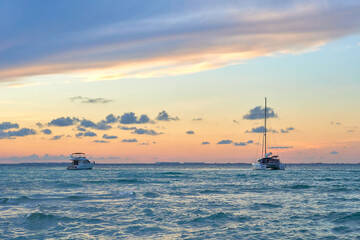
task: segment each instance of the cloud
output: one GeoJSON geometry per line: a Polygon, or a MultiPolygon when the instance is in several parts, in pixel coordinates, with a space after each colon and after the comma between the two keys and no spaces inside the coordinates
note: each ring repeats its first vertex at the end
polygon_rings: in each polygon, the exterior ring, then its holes
{"type": "Polygon", "coordinates": [[[187,131],[186,134],[192,135],[195,134],[194,131],[190,130],[191,131],[187,131]]]}
{"type": "Polygon", "coordinates": [[[246,142],[233,142],[234,146],[246,146],[253,143],[253,140],[250,140],[246,142]]]}
{"type": "Polygon", "coordinates": [[[68,160],[68,156],[62,155],[55,155],[45,154],[44,156],[40,157],[40,156],[36,154],[31,154],[33,155],[23,156],[16,156],[1,158],[0,159],[1,162],[19,163],[22,162],[45,162],[43,161],[50,162],[54,162],[54,161],[58,162],[59,160],[61,161],[68,160]]]}
{"type": "Polygon", "coordinates": [[[234,120],[232,121],[236,124],[238,124],[240,123],[236,120],[234,120]]]}
{"type": "Polygon", "coordinates": [[[94,137],[98,135],[94,132],[88,131],[87,130],[84,134],[85,137],[94,137]]]}
{"type": "Polygon", "coordinates": [[[222,140],[217,143],[218,144],[231,144],[234,142],[231,140],[222,140]]]}
{"type": "Polygon", "coordinates": [[[4,20],[16,16],[16,21],[2,22],[0,27],[7,29],[2,36],[0,67],[0,81],[13,81],[35,75],[71,73],[94,81],[101,80],[127,78],[145,78],[177,75],[217,68],[237,63],[246,59],[274,55],[278,53],[296,53],[316,48],[330,41],[359,32],[360,26],[360,3],[356,1],[327,0],[323,1],[241,1],[240,5],[238,1],[213,1],[209,4],[196,1],[175,2],[171,1],[163,1],[158,4],[153,4],[138,12],[143,2],[120,3],[114,1],[104,4],[95,1],[88,4],[82,1],[74,1],[71,8],[58,1],[40,1],[36,3],[25,2],[21,4],[22,14],[16,15],[17,3],[11,0],[1,11],[4,20]],[[78,14],[80,8],[83,14],[78,14]],[[46,13],[42,9],[49,9],[46,13]],[[52,20],[48,20],[50,15],[52,20]]]}
{"type": "Polygon", "coordinates": [[[140,143],[137,145],[151,145],[148,143],[140,143]]]}
{"type": "Polygon", "coordinates": [[[331,153],[330,151],[330,154],[335,155],[340,154],[336,151],[332,151],[331,153]]]}
{"type": "Polygon", "coordinates": [[[81,132],[76,134],[75,136],[78,137],[83,137],[81,136],[88,137],[94,137],[98,135],[94,132],[88,131],[85,132],[81,132]]]}
{"type": "Polygon", "coordinates": [[[53,134],[51,133],[53,132],[49,129],[44,129],[40,131],[47,135],[53,134]]]}
{"type": "Polygon", "coordinates": [[[201,118],[195,118],[191,120],[193,121],[203,121],[203,118],[199,117],[201,118]]]}
{"type": "Polygon", "coordinates": [[[201,145],[206,145],[210,144],[210,142],[205,141],[201,143],[203,144],[201,145]]]}
{"type": "Polygon", "coordinates": [[[104,134],[103,137],[105,139],[117,139],[118,137],[117,136],[104,134]]]}
{"type": "MultiPolygon", "coordinates": [[[[260,107],[262,106],[258,106],[250,110],[249,113],[244,115],[243,118],[243,119],[250,120],[264,119],[265,115],[265,108],[260,107]]],[[[267,107],[267,118],[276,118],[278,117],[276,113],[274,112],[272,108],[267,107]]]]}
{"type": "Polygon", "coordinates": [[[62,138],[63,137],[65,136],[63,135],[55,135],[57,136],[53,136],[50,140],[58,140],[62,138]]]}
{"type": "MultiPolygon", "coordinates": [[[[231,144],[235,146],[247,146],[248,144],[252,144],[253,142],[253,140],[250,140],[246,142],[235,142],[232,140],[222,140],[217,143],[218,144],[231,144]]],[[[204,142],[201,144],[208,144],[210,143],[204,142]]]]}
{"type": "Polygon", "coordinates": [[[285,129],[281,129],[280,132],[283,133],[290,133],[288,132],[292,131],[296,129],[292,127],[289,127],[285,129]]]}
{"type": "Polygon", "coordinates": [[[108,103],[114,101],[114,100],[107,99],[103,98],[91,98],[79,96],[75,96],[77,97],[73,97],[69,99],[73,102],[76,101],[78,101],[82,103],[99,104],[97,103],[103,104],[108,103]]]}
{"type": "Polygon", "coordinates": [[[150,135],[159,135],[163,133],[159,133],[153,130],[149,130],[140,128],[137,129],[136,129],[131,133],[136,134],[138,134],[143,135],[141,134],[150,135]]]}
{"type": "Polygon", "coordinates": [[[134,130],[138,128],[134,127],[129,127],[119,126],[120,129],[125,130],[134,130]]]}
{"type": "Polygon", "coordinates": [[[134,142],[138,142],[137,139],[133,138],[135,139],[124,139],[120,142],[130,142],[130,143],[134,142]]]}
{"type": "Polygon", "coordinates": [[[103,140],[95,140],[92,142],[99,143],[109,143],[109,141],[103,140]]]}
{"type": "Polygon", "coordinates": [[[43,126],[43,124],[39,122],[35,124],[40,128],[44,127],[43,126]]]}
{"type": "Polygon", "coordinates": [[[119,119],[119,117],[117,117],[113,114],[110,114],[106,116],[106,118],[105,122],[108,123],[114,123],[118,121],[119,119]]]}
{"type": "Polygon", "coordinates": [[[76,136],[78,138],[84,135],[84,133],[82,132],[78,133],[74,136],[76,136]]]}
{"type": "Polygon", "coordinates": [[[50,123],[49,121],[48,125],[64,127],[65,126],[70,126],[75,124],[78,120],[77,118],[63,117],[59,117],[61,118],[53,119],[50,123]]]}
{"type": "Polygon", "coordinates": [[[274,147],[270,147],[267,149],[291,149],[294,147],[290,146],[278,146],[274,147]]]}
{"type": "Polygon", "coordinates": [[[80,121],[80,126],[87,128],[90,128],[100,130],[107,130],[112,128],[111,126],[104,121],[101,121],[95,124],[95,123],[89,120],[85,119],[84,119],[80,121]]]}
{"type": "Polygon", "coordinates": [[[86,129],[79,126],[77,128],[78,131],[86,131],[86,129]]]}
{"type": "MultiPolygon", "coordinates": [[[[261,127],[251,128],[253,129],[249,131],[248,129],[246,132],[247,133],[263,133],[265,130],[264,126],[259,126],[261,127]]],[[[270,132],[277,133],[277,131],[272,129],[269,129],[268,127],[267,132],[270,132]]]]}
{"type": "Polygon", "coordinates": [[[22,128],[22,129],[15,131],[9,131],[5,132],[2,130],[0,130],[0,139],[15,139],[17,137],[22,137],[31,135],[35,135],[36,133],[37,132],[33,129],[26,128],[22,128]]]}
{"type": "Polygon", "coordinates": [[[234,142],[234,146],[245,146],[248,144],[245,142],[234,142]]]}
{"type": "Polygon", "coordinates": [[[165,110],[161,112],[160,111],[156,119],[159,121],[172,121],[170,120],[176,121],[180,119],[177,117],[170,117],[166,111],[165,110]]]}
{"type": "Polygon", "coordinates": [[[20,126],[16,123],[5,122],[1,123],[0,124],[0,131],[4,130],[8,130],[14,128],[18,129],[19,127],[20,126]]]}
{"type": "Polygon", "coordinates": [[[131,112],[127,113],[125,113],[121,116],[120,117],[120,123],[123,124],[138,124],[149,123],[150,121],[149,117],[146,115],[144,115],[144,114],[139,117],[135,116],[135,113],[131,112]]]}
{"type": "Polygon", "coordinates": [[[331,121],[330,124],[333,125],[341,125],[341,122],[335,122],[331,121]]]}

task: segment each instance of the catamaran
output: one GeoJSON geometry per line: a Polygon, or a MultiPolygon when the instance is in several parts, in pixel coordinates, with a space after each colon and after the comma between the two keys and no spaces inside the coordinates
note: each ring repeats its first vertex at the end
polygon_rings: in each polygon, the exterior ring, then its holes
{"type": "Polygon", "coordinates": [[[252,169],[255,170],[264,170],[268,169],[279,170],[285,170],[286,165],[280,162],[279,156],[275,155],[272,155],[272,152],[267,152],[267,144],[266,140],[267,136],[267,127],[266,123],[267,113],[267,98],[265,98],[265,104],[264,131],[264,135],[263,150],[264,156],[263,156],[254,163],[252,163],[252,169]]]}

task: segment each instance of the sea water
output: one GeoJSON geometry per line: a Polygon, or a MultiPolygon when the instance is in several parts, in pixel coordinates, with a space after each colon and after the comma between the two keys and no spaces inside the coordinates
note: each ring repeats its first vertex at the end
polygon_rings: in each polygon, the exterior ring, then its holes
{"type": "Polygon", "coordinates": [[[0,165],[0,239],[360,239],[360,165],[289,165],[285,171],[252,171],[249,165],[181,165],[167,166],[155,165],[95,165],[94,170],[69,171],[63,166],[0,165]]]}

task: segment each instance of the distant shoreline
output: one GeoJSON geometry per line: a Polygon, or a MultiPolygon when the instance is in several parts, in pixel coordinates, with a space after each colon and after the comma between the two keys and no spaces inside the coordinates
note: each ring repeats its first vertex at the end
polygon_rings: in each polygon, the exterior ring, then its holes
{"type": "MultiPolygon", "coordinates": [[[[219,165],[249,165],[252,163],[216,163],[194,162],[182,162],[184,163],[176,162],[158,162],[154,163],[96,163],[96,165],[144,165],[151,166],[149,165],[160,166],[187,166],[191,165],[192,166],[196,165],[201,166],[206,165],[210,166],[219,165]]],[[[12,165],[33,166],[46,166],[53,165],[51,166],[58,165],[69,165],[69,163],[67,162],[31,162],[27,163],[0,163],[0,165],[12,165]]],[[[285,163],[288,165],[356,165],[360,164],[360,163],[285,163]]]]}

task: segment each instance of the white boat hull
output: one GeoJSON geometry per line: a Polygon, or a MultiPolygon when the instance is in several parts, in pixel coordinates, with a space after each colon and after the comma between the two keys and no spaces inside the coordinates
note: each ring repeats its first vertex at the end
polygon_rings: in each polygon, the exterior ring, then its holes
{"type": "Polygon", "coordinates": [[[285,170],[286,165],[281,163],[279,165],[279,170],[285,170]]]}
{"type": "Polygon", "coordinates": [[[67,170],[88,170],[92,169],[94,164],[92,163],[88,164],[84,164],[76,165],[71,165],[67,167],[67,170]]]}
{"type": "MultiPolygon", "coordinates": [[[[266,164],[256,163],[252,163],[252,169],[255,170],[266,170],[267,168],[266,164]]],[[[281,163],[278,166],[278,168],[272,168],[270,169],[279,170],[285,170],[286,165],[281,163]]]]}
{"type": "Polygon", "coordinates": [[[266,170],[266,164],[256,163],[252,163],[252,169],[255,170],[266,170]]]}

